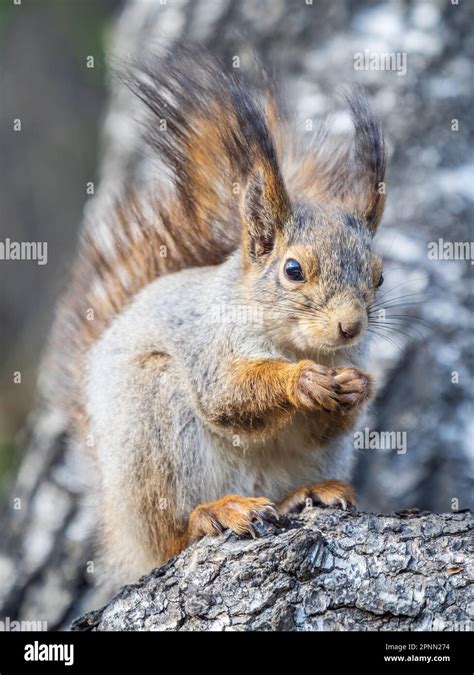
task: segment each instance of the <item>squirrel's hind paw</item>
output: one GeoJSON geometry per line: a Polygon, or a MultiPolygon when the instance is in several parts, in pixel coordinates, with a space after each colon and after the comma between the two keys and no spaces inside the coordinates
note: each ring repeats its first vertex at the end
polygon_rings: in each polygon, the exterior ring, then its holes
{"type": "Polygon", "coordinates": [[[275,505],[266,498],[249,498],[236,495],[230,495],[214,502],[198,506],[190,515],[188,530],[190,544],[206,535],[217,535],[228,529],[239,536],[249,535],[255,538],[260,536],[264,536],[275,531],[279,518],[275,505]]]}
{"type": "Polygon", "coordinates": [[[323,481],[311,486],[303,486],[290,493],[278,506],[278,510],[280,514],[297,513],[307,506],[312,506],[321,505],[338,508],[347,509],[356,509],[356,501],[353,489],[347,484],[338,480],[323,481]]]}

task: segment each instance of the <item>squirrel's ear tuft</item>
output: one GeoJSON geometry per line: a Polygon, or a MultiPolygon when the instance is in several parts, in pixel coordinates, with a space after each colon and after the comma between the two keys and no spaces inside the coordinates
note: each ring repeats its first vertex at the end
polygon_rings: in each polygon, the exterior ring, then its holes
{"type": "Polygon", "coordinates": [[[385,186],[386,150],[383,132],[379,118],[371,106],[362,88],[357,87],[346,93],[346,99],[350,108],[355,131],[354,158],[353,163],[355,171],[353,196],[348,206],[359,212],[365,218],[368,227],[373,233],[377,229],[383,213],[385,202],[385,186]]]}
{"type": "Polygon", "coordinates": [[[383,131],[379,118],[371,106],[362,86],[343,91],[350,110],[354,132],[350,144],[345,137],[340,141],[331,132],[330,119],[323,120],[312,140],[296,154],[297,160],[289,155],[287,177],[289,193],[291,197],[311,203],[329,203],[334,200],[342,206],[346,212],[365,222],[370,232],[374,233],[380,223],[385,203],[385,186],[386,152],[383,131]]]}
{"type": "Polygon", "coordinates": [[[241,205],[241,217],[243,224],[244,255],[253,260],[261,259],[273,250],[278,233],[282,231],[285,223],[291,215],[290,202],[284,185],[278,169],[276,165],[268,164],[251,170],[248,178],[241,205]]]}

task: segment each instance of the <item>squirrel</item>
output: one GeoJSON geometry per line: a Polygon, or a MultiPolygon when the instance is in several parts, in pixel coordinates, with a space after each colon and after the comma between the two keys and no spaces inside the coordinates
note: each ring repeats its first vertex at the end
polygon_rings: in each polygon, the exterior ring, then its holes
{"type": "Polygon", "coordinates": [[[152,189],[131,190],[116,200],[108,229],[91,228],[83,235],[69,288],[60,307],[53,338],[58,350],[69,354],[60,364],[62,388],[55,392],[70,415],[74,438],[93,447],[101,519],[99,539],[108,574],[121,583],[132,581],[206,535],[216,535],[227,529],[240,536],[259,534],[257,523],[275,522],[279,515],[299,511],[308,501],[344,509],[356,504],[350,483],[352,460],[351,431],[373,393],[372,378],[366,370],[369,312],[383,279],[381,259],[372,252],[372,240],[384,210],[386,152],[381,124],[360,88],[345,93],[354,128],[352,141],[332,150],[324,130],[311,143],[299,138],[266,78],[258,88],[200,48],[178,47],[165,56],[150,54],[129,66],[120,75],[146,111],[144,139],[163,167],[152,189]]]}

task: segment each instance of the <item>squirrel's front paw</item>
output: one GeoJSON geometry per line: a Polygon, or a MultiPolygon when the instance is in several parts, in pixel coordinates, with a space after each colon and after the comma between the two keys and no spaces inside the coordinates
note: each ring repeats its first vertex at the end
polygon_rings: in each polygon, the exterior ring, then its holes
{"type": "Polygon", "coordinates": [[[293,396],[296,401],[297,406],[309,409],[322,409],[332,412],[338,412],[341,408],[339,397],[341,386],[335,376],[336,370],[308,361],[301,364],[294,386],[293,396]]]}
{"type": "Polygon", "coordinates": [[[234,495],[230,495],[216,501],[198,506],[191,514],[189,519],[188,534],[190,543],[199,539],[206,535],[217,535],[228,529],[240,536],[249,534],[254,538],[274,531],[279,518],[274,504],[265,498],[250,498],[234,495]]]}
{"type": "Polygon", "coordinates": [[[338,400],[341,406],[345,408],[352,408],[358,406],[370,397],[372,392],[372,381],[369,374],[358,369],[349,367],[350,368],[339,368],[334,370],[334,379],[339,383],[338,400]]]}
{"type": "Polygon", "coordinates": [[[296,405],[308,409],[321,409],[331,412],[343,412],[348,409],[356,407],[370,397],[372,388],[371,378],[369,374],[356,368],[340,368],[332,369],[309,361],[301,364],[294,386],[294,392],[293,396],[296,401],[296,405]]]}

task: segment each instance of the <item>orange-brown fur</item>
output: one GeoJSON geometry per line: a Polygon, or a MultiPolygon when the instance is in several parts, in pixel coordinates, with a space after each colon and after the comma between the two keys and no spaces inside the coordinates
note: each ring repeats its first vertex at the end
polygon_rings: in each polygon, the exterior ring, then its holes
{"type": "Polygon", "coordinates": [[[345,509],[347,506],[356,507],[356,500],[354,492],[352,488],[344,482],[336,480],[327,480],[313,485],[300,487],[288,494],[278,505],[279,512],[284,514],[297,511],[305,506],[308,502],[328,506],[341,506],[345,509]]]}

